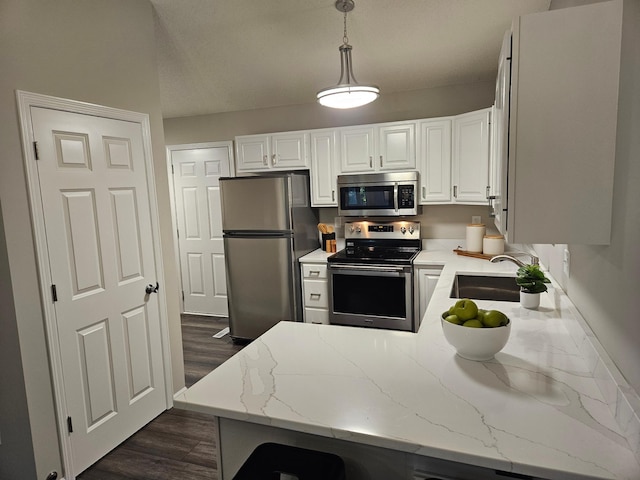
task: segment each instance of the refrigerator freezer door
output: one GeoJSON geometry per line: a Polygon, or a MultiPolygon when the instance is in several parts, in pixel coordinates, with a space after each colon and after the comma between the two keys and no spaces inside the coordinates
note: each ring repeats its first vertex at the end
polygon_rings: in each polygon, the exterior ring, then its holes
{"type": "Polygon", "coordinates": [[[274,176],[272,177],[248,177],[226,178],[220,180],[220,187],[222,202],[222,220],[224,232],[236,231],[288,231],[292,229],[290,205],[289,199],[290,193],[289,188],[290,182],[288,176],[274,176]]]}
{"type": "Polygon", "coordinates": [[[246,236],[226,236],[224,240],[228,293],[230,334],[232,338],[255,339],[281,320],[296,321],[296,271],[292,251],[292,240],[290,236],[272,237],[246,236]]]}

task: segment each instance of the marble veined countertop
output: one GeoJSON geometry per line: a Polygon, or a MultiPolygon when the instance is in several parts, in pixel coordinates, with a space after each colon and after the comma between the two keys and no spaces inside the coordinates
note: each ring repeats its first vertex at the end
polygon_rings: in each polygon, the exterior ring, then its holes
{"type": "Polygon", "coordinates": [[[445,265],[418,333],[286,322],[278,324],[175,399],[175,405],[225,417],[485,467],[554,480],[585,479],[640,480],[640,426],[637,399],[606,356],[563,291],[554,282],[536,310],[522,309],[518,303],[477,301],[480,308],[498,308],[512,319],[511,336],[505,348],[490,361],[476,362],[459,357],[443,336],[439,315],[454,302],[448,295],[455,272],[496,273],[515,276],[516,266],[508,262],[493,264],[485,260],[457,256],[450,251],[422,251],[416,265],[445,265]]]}

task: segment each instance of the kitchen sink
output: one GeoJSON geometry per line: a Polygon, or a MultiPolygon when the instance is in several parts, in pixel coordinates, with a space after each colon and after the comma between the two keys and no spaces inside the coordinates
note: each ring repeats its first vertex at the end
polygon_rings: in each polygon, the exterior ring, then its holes
{"type": "Polygon", "coordinates": [[[450,298],[465,298],[481,300],[506,301],[517,302],[520,300],[519,295],[520,287],[516,284],[515,277],[511,276],[491,276],[479,275],[457,274],[455,277],[450,294],[450,298]]]}

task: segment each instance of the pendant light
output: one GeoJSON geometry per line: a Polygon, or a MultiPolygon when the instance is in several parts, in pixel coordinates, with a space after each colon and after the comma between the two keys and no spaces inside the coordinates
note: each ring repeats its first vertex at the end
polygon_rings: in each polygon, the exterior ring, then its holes
{"type": "Polygon", "coordinates": [[[379,97],[379,87],[372,85],[360,85],[355,78],[352,69],[352,61],[351,56],[352,46],[348,44],[347,27],[347,13],[353,10],[355,5],[353,0],[336,0],[335,5],[336,9],[344,14],[344,28],[343,43],[339,48],[341,60],[341,72],[338,85],[324,89],[317,93],[317,101],[322,105],[332,108],[345,109],[357,107],[371,103],[379,97]]]}

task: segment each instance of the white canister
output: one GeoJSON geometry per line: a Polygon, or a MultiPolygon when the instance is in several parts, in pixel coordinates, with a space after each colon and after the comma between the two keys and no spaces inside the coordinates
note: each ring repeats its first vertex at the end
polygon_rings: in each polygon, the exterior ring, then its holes
{"type": "Polygon", "coordinates": [[[483,238],[485,234],[486,229],[484,224],[471,224],[466,226],[466,238],[467,252],[482,253],[483,249],[483,238]]]}
{"type": "Polygon", "coordinates": [[[501,235],[485,235],[483,239],[483,253],[487,255],[500,255],[504,253],[504,237],[501,235]]]}

